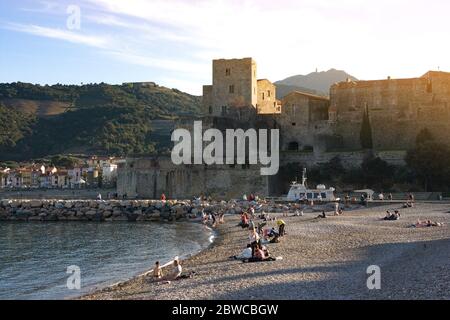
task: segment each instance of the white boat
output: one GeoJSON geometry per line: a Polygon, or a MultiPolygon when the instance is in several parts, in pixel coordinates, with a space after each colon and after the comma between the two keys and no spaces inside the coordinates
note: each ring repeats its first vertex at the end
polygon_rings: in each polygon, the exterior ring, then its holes
{"type": "Polygon", "coordinates": [[[287,196],[287,201],[318,201],[331,202],[336,200],[335,193],[334,195],[335,189],[331,187],[327,189],[325,185],[322,184],[317,186],[316,189],[308,189],[306,182],[307,178],[306,177],[306,168],[303,169],[302,179],[301,183],[296,181],[291,183],[289,192],[287,196]]]}

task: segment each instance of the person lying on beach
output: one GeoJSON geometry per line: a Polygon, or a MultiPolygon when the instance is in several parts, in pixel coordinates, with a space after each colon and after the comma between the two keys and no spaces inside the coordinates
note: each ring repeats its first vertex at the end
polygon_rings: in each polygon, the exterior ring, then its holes
{"type": "Polygon", "coordinates": [[[430,221],[432,220],[422,221],[418,220],[418,222],[417,223],[412,225],[411,227],[419,228],[428,227],[441,227],[445,225],[443,223],[435,222],[430,221]]]}
{"type": "Polygon", "coordinates": [[[323,211],[322,214],[318,215],[317,218],[327,218],[325,211],[323,211]]]}
{"type": "Polygon", "coordinates": [[[246,248],[238,255],[232,256],[231,258],[238,260],[243,260],[248,259],[252,257],[252,249],[250,244],[248,244],[246,248]]]}

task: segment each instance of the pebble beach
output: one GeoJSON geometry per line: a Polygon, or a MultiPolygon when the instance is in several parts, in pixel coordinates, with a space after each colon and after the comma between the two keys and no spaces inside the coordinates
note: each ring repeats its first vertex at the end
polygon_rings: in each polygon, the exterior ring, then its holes
{"type": "MultiPolygon", "coordinates": [[[[248,242],[249,231],[238,226],[240,215],[226,215],[224,224],[218,225],[216,240],[209,248],[194,256],[182,261],[183,272],[196,272],[193,278],[174,281],[169,284],[152,282],[150,277],[142,275],[125,282],[93,292],[78,299],[91,300],[114,300],[118,299],[149,300],[183,300],[234,299],[238,300],[255,299],[292,299],[296,300],[311,299],[450,299],[450,203],[417,203],[414,208],[403,209],[400,204],[392,203],[376,207],[345,211],[343,216],[334,216],[329,211],[326,219],[317,218],[318,212],[310,212],[300,217],[291,215],[282,218],[286,223],[287,234],[280,243],[267,245],[271,255],[283,259],[270,262],[244,263],[229,257],[239,254],[248,242]],[[381,271],[381,290],[369,290],[367,286],[367,268],[373,265],[379,266],[381,271]],[[444,223],[443,227],[410,228],[419,219],[444,223]],[[383,221],[386,210],[399,209],[402,215],[399,221],[383,221]]],[[[269,222],[267,227],[275,226],[275,222],[269,222]]],[[[272,216],[281,217],[281,212],[272,216]]],[[[149,270],[154,262],[149,261],[149,270]]]]}

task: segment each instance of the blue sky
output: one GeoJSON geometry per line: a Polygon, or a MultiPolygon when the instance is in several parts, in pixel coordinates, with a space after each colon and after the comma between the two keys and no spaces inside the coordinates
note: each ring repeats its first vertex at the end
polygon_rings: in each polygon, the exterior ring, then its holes
{"type": "Polygon", "coordinates": [[[419,76],[430,70],[450,71],[450,18],[450,2],[445,0],[376,0],[296,0],[273,1],[257,0],[214,0],[210,1],[190,0],[95,0],[43,0],[0,1],[0,82],[22,81],[42,84],[107,82],[116,83],[139,81],[151,81],[195,94],[201,94],[201,85],[211,83],[211,60],[215,58],[254,57],[258,64],[258,77],[276,81],[295,74],[305,74],[315,70],[342,69],[361,79],[399,78],[419,76]],[[80,10],[80,29],[68,26],[68,21],[73,23],[73,4],[80,10]]]}

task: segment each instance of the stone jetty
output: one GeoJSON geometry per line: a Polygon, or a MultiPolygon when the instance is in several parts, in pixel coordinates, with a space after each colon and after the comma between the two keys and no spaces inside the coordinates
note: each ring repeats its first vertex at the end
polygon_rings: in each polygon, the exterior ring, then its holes
{"type": "MultiPolygon", "coordinates": [[[[200,218],[203,212],[208,214],[213,213],[240,214],[251,206],[255,207],[255,212],[288,213],[293,213],[301,208],[299,204],[281,204],[265,201],[252,202],[235,200],[225,201],[171,200],[164,201],[154,200],[30,200],[8,199],[0,201],[0,221],[120,221],[173,221],[200,218]]],[[[332,209],[332,205],[328,204],[326,209],[332,209]]],[[[323,210],[320,206],[317,210],[323,210]]]]}

